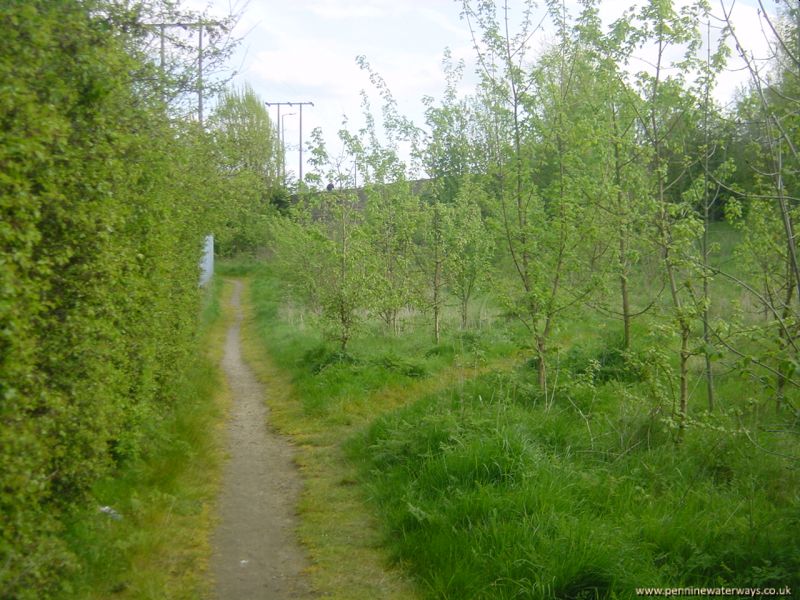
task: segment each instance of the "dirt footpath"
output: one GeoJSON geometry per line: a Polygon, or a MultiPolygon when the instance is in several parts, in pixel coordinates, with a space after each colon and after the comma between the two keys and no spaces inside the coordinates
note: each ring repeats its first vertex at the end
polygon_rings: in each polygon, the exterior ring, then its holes
{"type": "Polygon", "coordinates": [[[230,307],[236,317],[228,331],[223,360],[223,367],[232,398],[231,412],[227,426],[227,447],[229,458],[224,465],[218,507],[219,524],[212,539],[213,553],[210,566],[215,583],[216,597],[220,600],[273,600],[311,598],[309,582],[302,572],[309,564],[295,537],[296,517],[294,512],[301,486],[300,477],[292,461],[292,449],[287,440],[266,428],[268,412],[264,404],[265,390],[242,358],[241,343],[242,310],[241,305],[242,282],[236,281],[230,307]]]}

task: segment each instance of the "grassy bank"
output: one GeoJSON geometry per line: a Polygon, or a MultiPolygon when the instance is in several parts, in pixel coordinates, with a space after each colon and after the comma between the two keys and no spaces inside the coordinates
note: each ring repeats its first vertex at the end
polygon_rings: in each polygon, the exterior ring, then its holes
{"type": "Polygon", "coordinates": [[[197,358],[188,372],[177,374],[173,384],[174,408],[152,424],[146,449],[140,457],[125,464],[113,476],[100,481],[94,488],[95,505],[76,517],[69,527],[68,540],[81,566],[69,583],[68,598],[95,599],[117,598],[186,600],[209,597],[209,582],[205,572],[210,551],[209,539],[213,521],[212,507],[216,495],[222,452],[219,426],[226,400],[217,368],[225,330],[220,308],[222,286],[218,278],[211,289],[201,317],[202,327],[197,358]]]}
{"type": "MultiPolygon", "coordinates": [[[[302,507],[302,534],[316,561],[317,584],[337,598],[412,597],[392,589],[357,585],[370,579],[364,556],[378,557],[379,568],[390,561],[408,575],[418,598],[634,598],[636,587],[665,586],[800,587],[800,543],[794,533],[800,528],[796,440],[782,416],[766,415],[762,401],[746,404],[743,396],[764,397],[741,373],[730,371],[718,378],[722,409],[711,415],[704,413],[702,399],[695,400],[684,434],[677,436],[669,405],[659,400],[657,366],[643,350],[624,357],[615,347],[616,332],[597,326],[590,314],[577,315],[558,332],[561,353],[557,388],[546,397],[537,389],[535,364],[514,353],[520,333],[501,321],[485,331],[449,334],[437,348],[430,339],[424,321],[410,324],[400,336],[385,335],[378,325],[361,332],[345,355],[337,352],[319,337],[312,318],[289,302],[268,267],[252,269],[253,333],[251,352],[267,351],[272,358],[271,377],[283,381],[283,391],[272,402],[277,424],[300,444],[299,460],[308,484],[302,507]]],[[[637,338],[653,342],[644,319],[636,325],[637,338]]]]}
{"type": "MultiPolygon", "coordinates": [[[[407,599],[417,597],[417,591],[401,571],[390,567],[390,558],[382,546],[381,525],[367,501],[356,465],[345,456],[342,443],[369,424],[375,416],[401,406],[414,397],[470,379],[490,362],[506,361],[513,346],[498,339],[488,354],[479,339],[451,338],[437,348],[416,330],[395,338],[387,345],[385,336],[365,334],[356,339],[347,355],[325,344],[313,327],[301,323],[283,299],[279,284],[266,267],[256,266],[250,269],[249,296],[253,299],[248,316],[251,326],[245,329],[245,351],[249,361],[270,390],[268,401],[272,423],[297,444],[297,460],[306,485],[299,509],[301,516],[300,535],[314,562],[311,574],[315,586],[324,596],[343,600],[383,598],[407,599]]],[[[244,272],[241,263],[227,267],[238,273],[244,272]]]]}
{"type": "Polygon", "coordinates": [[[350,454],[359,464],[384,525],[385,540],[396,559],[405,563],[431,598],[633,598],[637,587],[732,586],[797,587],[800,570],[797,500],[798,475],[780,459],[766,454],[740,435],[711,426],[692,428],[678,448],[657,419],[618,405],[621,386],[609,385],[559,397],[549,406],[531,396],[520,383],[525,374],[482,376],[461,390],[445,390],[379,419],[366,432],[350,443],[350,454]]]}

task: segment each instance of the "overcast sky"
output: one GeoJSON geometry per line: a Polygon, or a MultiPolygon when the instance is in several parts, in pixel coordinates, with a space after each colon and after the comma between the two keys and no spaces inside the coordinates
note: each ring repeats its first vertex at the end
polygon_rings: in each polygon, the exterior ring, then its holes
{"type": "MultiPolygon", "coordinates": [[[[440,97],[443,89],[442,60],[444,48],[450,48],[455,58],[464,58],[468,73],[472,72],[474,52],[468,26],[459,17],[461,3],[454,0],[248,0],[189,0],[188,5],[197,9],[207,7],[211,16],[242,12],[235,36],[244,38],[231,64],[237,72],[234,84],[249,84],[262,99],[269,102],[313,102],[315,106],[303,108],[304,143],[313,127],[322,126],[331,153],[338,153],[340,146],[335,135],[345,114],[354,126],[360,123],[360,90],[372,91],[367,74],[356,65],[355,56],[365,55],[372,66],[386,80],[403,113],[422,126],[422,96],[440,97]]],[[[767,50],[757,10],[757,0],[736,0],[732,12],[737,32],[757,56],[766,56],[767,50]]],[[[297,108],[281,107],[287,145],[287,166],[296,176],[298,164],[299,117],[297,108]]],[[[726,101],[747,77],[734,55],[715,95],[721,101],[726,101]]],[[[607,24],[619,17],[632,3],[628,0],[602,0],[601,16],[607,24]]],[[[721,17],[720,0],[711,0],[712,10],[721,17]]],[[[768,11],[774,10],[776,0],[762,0],[768,11]]],[[[277,119],[277,109],[271,108],[272,119],[277,119]]],[[[729,8],[735,0],[723,0],[729,8]]],[[[466,90],[471,92],[472,84],[467,81],[466,90]]],[[[542,46],[544,38],[532,44],[542,46]]],[[[376,98],[372,108],[380,108],[376,98]]]]}

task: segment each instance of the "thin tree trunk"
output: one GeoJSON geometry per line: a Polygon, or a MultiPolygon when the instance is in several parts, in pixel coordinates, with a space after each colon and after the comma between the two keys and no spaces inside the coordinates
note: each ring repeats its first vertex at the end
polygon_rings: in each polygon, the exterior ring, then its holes
{"type": "Polygon", "coordinates": [[[341,331],[339,339],[340,343],[340,349],[342,354],[346,353],[346,349],[350,336],[350,332],[351,328],[350,319],[348,315],[348,308],[344,299],[341,297],[339,307],[339,316],[341,327],[341,331]]]}
{"type": "Polygon", "coordinates": [[[441,269],[440,250],[437,240],[436,244],[434,270],[433,293],[434,330],[435,343],[438,345],[440,342],[440,335],[441,289],[441,269]]]}
{"type": "MultiPolygon", "coordinates": [[[[780,364],[777,367],[778,374],[776,378],[776,411],[779,413],[783,406],[784,392],[787,379],[785,367],[780,364]]],[[[793,271],[789,268],[786,296],[782,312],[783,321],[786,322],[790,316],[791,312],[790,307],[793,297],[794,288],[793,275],[793,271]]],[[[779,344],[782,354],[790,351],[789,344],[789,333],[783,327],[779,327],[779,344]]]]}
{"type": "Polygon", "coordinates": [[[625,239],[621,235],[620,240],[620,260],[622,269],[619,276],[621,293],[621,298],[623,318],[623,346],[625,350],[630,350],[631,344],[631,319],[628,286],[628,271],[624,256],[626,252],[625,239]]]}
{"type": "Polygon", "coordinates": [[[704,267],[706,267],[703,283],[703,293],[705,301],[705,305],[702,316],[703,322],[703,328],[705,368],[705,374],[707,393],[708,407],[709,411],[713,411],[715,406],[715,398],[714,383],[712,365],[710,350],[711,341],[709,321],[709,311],[708,307],[709,289],[707,264],[707,230],[704,234],[704,267]]]}
{"type": "Polygon", "coordinates": [[[537,351],[539,360],[538,363],[538,383],[540,391],[544,392],[546,397],[547,391],[547,378],[546,380],[547,373],[545,357],[546,347],[546,340],[541,336],[537,336],[536,343],[537,341],[537,351]]]}
{"type": "MultiPolygon", "coordinates": [[[[709,83],[707,79],[705,93],[704,128],[705,145],[704,152],[704,222],[702,242],[703,282],[703,294],[704,306],[702,315],[703,329],[706,386],[708,407],[709,411],[713,411],[715,404],[714,382],[710,350],[711,345],[709,321],[709,307],[710,303],[709,288],[709,257],[710,247],[709,243],[710,209],[711,201],[709,195],[709,131],[708,127],[709,105],[709,83]]],[[[707,26],[707,72],[710,66],[710,20],[707,26]]]]}
{"type": "MultiPolygon", "coordinates": [[[[650,133],[653,146],[654,162],[653,166],[657,177],[657,198],[660,209],[661,242],[664,250],[664,263],[668,278],[671,296],[680,331],[681,339],[679,381],[679,433],[678,442],[682,441],[688,406],[688,372],[690,325],[686,318],[682,313],[682,305],[679,293],[675,269],[670,252],[672,242],[670,228],[670,218],[667,208],[665,184],[662,169],[661,142],[655,107],[653,106],[650,113],[650,133]]],[[[657,101],[661,70],[661,62],[664,54],[663,23],[659,22],[658,29],[658,56],[652,94],[653,102],[657,101]]]]}
{"type": "MultiPolygon", "coordinates": [[[[669,250],[671,242],[668,234],[665,230],[662,234],[665,251],[664,259],[669,281],[671,295],[673,302],[673,307],[677,315],[681,338],[679,382],[680,395],[679,400],[679,436],[678,441],[682,440],[688,404],[688,361],[690,356],[689,345],[691,330],[690,325],[685,316],[681,314],[682,310],[675,273],[675,268],[672,262],[669,250]]],[[[669,218],[664,207],[662,211],[663,228],[669,227],[667,220],[669,218]]],[[[659,181],[660,195],[663,203],[663,181],[659,181]]]]}
{"type": "Polygon", "coordinates": [[[682,322],[681,327],[680,375],[680,392],[679,415],[679,436],[678,441],[682,441],[684,432],[688,406],[688,361],[690,357],[689,345],[690,329],[682,322]]]}
{"type": "Polygon", "coordinates": [[[348,254],[348,236],[347,219],[348,213],[343,206],[341,218],[341,250],[340,273],[340,284],[342,288],[340,301],[339,314],[340,323],[342,330],[340,341],[341,341],[341,352],[344,353],[350,336],[350,317],[347,304],[343,295],[344,291],[347,287],[346,283],[348,278],[347,260],[348,254]]]}
{"type": "Polygon", "coordinates": [[[435,343],[438,345],[440,342],[440,310],[439,305],[437,300],[435,300],[434,309],[434,325],[435,343]]]}
{"type": "MultiPolygon", "coordinates": [[[[623,344],[625,350],[629,350],[631,345],[631,318],[628,287],[628,282],[627,241],[627,228],[624,220],[620,224],[618,233],[619,239],[619,249],[618,260],[622,310],[624,339],[623,344]]],[[[617,188],[617,211],[622,220],[625,213],[624,198],[622,188],[621,155],[619,145],[619,130],[617,121],[616,110],[612,106],[612,119],[615,139],[614,146],[615,172],[615,184],[617,188]]]]}

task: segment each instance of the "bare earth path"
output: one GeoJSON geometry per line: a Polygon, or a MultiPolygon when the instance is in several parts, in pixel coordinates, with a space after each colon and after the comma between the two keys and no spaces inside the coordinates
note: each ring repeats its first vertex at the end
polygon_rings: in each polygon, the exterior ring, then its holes
{"type": "Polygon", "coordinates": [[[292,461],[292,449],[286,440],[266,427],[268,412],[264,404],[265,391],[243,359],[241,352],[241,328],[243,318],[241,304],[242,283],[236,280],[230,308],[235,313],[235,320],[228,330],[223,359],[223,367],[232,398],[230,419],[227,425],[227,446],[229,459],[224,466],[218,507],[219,522],[212,541],[213,553],[210,565],[218,600],[276,600],[310,597],[307,579],[302,572],[309,565],[295,538],[296,517],[294,511],[301,487],[299,475],[292,461]]]}

